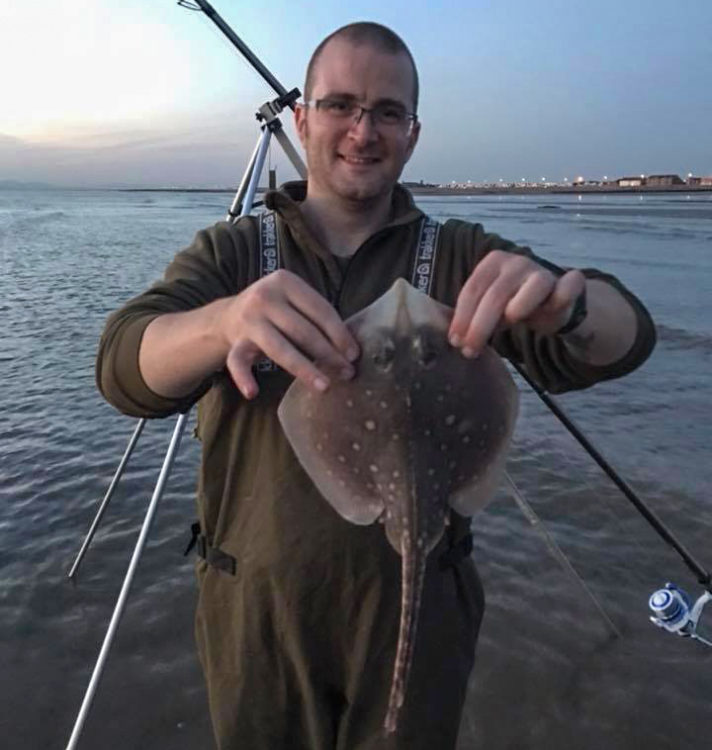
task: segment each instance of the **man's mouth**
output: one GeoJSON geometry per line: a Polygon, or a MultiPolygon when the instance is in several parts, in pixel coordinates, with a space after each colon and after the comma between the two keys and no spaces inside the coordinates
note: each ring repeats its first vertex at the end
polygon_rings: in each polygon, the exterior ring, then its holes
{"type": "Polygon", "coordinates": [[[376,157],[362,156],[351,155],[345,154],[339,154],[340,158],[344,160],[346,163],[355,165],[360,166],[364,166],[377,163],[381,160],[376,157]]]}

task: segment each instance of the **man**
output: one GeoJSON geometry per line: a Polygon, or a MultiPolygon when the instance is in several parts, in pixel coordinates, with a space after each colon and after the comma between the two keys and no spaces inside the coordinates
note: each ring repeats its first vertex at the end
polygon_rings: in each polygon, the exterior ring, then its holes
{"type": "MultiPolygon", "coordinates": [[[[397,181],[418,140],[418,79],[413,59],[402,41],[385,27],[361,22],[336,31],[317,48],[307,70],[304,103],[296,109],[296,127],[307,157],[309,180],[267,195],[267,206],[275,212],[283,269],[260,278],[256,270],[261,230],[253,217],[207,229],[169,265],[164,280],[110,317],[101,344],[97,368],[99,386],[110,401],[130,415],[161,416],[187,408],[200,398],[198,434],[204,446],[198,495],[202,536],[196,630],[218,746],[222,750],[371,750],[384,747],[436,750],[454,747],[484,601],[475,568],[467,553],[468,520],[453,514],[448,535],[430,556],[412,672],[398,734],[386,740],[382,731],[397,635],[401,565],[378,525],[359,527],[348,524],[323,500],[299,466],[280,429],[275,410],[293,376],[320,392],[330,387],[325,369],[351,379],[359,356],[358,345],[342,321],[384,293],[398,276],[408,278],[424,217],[397,181]],[[252,365],[267,355],[281,370],[253,372],[252,365]]],[[[449,220],[441,229],[432,296],[456,308],[448,336],[466,357],[476,357],[491,338],[500,353],[523,363],[529,373],[550,391],[578,388],[631,371],[648,356],[654,343],[653,325],[641,304],[613,278],[593,270],[564,272],[474,224],[449,220]]]]}

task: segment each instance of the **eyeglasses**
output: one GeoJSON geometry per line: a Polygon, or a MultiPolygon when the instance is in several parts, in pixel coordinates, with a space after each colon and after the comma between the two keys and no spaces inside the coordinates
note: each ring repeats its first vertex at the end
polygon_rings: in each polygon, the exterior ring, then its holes
{"type": "Polygon", "coordinates": [[[358,125],[364,114],[368,113],[374,126],[395,130],[399,129],[410,130],[417,119],[417,114],[408,112],[403,105],[395,103],[384,103],[378,104],[371,108],[364,107],[349,99],[324,98],[305,102],[304,107],[312,108],[329,119],[335,121],[345,121],[351,119],[358,125]]]}

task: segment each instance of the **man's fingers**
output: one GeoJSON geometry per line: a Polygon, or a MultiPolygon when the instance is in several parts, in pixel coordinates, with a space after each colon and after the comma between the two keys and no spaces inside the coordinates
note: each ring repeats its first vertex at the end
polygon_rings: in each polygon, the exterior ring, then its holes
{"type": "Polygon", "coordinates": [[[310,358],[338,371],[346,377],[351,377],[354,371],[350,362],[341,351],[334,347],[333,343],[324,335],[323,331],[310,320],[297,312],[289,306],[280,306],[271,311],[270,322],[291,342],[300,350],[310,358]]]}
{"type": "Polygon", "coordinates": [[[509,325],[525,320],[544,305],[548,304],[556,289],[556,280],[549,272],[530,274],[505,305],[504,312],[505,323],[509,325]]]}
{"type": "Polygon", "coordinates": [[[288,301],[294,309],[316,326],[346,360],[346,363],[355,361],[359,354],[359,346],[352,334],[335,309],[328,301],[300,279],[292,275],[285,287],[288,301]]]}
{"type": "Polygon", "coordinates": [[[462,350],[464,355],[470,357],[478,355],[486,345],[502,318],[505,307],[509,298],[510,291],[507,285],[500,283],[492,286],[484,295],[471,319],[467,330],[462,340],[462,350]]]}
{"type": "Polygon", "coordinates": [[[499,271],[498,267],[492,263],[486,263],[486,257],[469,277],[463,286],[459,294],[449,329],[449,340],[453,346],[461,346],[465,339],[473,317],[484,295],[497,278],[499,271]]]}
{"type": "Polygon", "coordinates": [[[554,332],[563,326],[568,320],[576,300],[584,289],[586,283],[584,275],[578,270],[571,270],[558,279],[553,291],[543,303],[528,316],[527,323],[536,329],[544,333],[554,332]]]}
{"type": "Polygon", "coordinates": [[[226,359],[226,367],[233,381],[244,397],[249,400],[253,398],[257,395],[259,389],[251,368],[254,362],[260,354],[259,350],[248,340],[243,340],[231,348],[226,359]]]}
{"type": "Polygon", "coordinates": [[[307,357],[297,349],[284,334],[268,322],[259,326],[253,336],[253,340],[264,354],[271,359],[279,366],[307,385],[319,391],[324,391],[330,384],[329,378],[307,357]]]}

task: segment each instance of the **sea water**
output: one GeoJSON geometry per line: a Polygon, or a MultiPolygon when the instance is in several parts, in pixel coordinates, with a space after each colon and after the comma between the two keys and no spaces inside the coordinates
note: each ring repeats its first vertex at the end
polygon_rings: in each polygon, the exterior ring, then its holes
{"type": "MultiPolygon", "coordinates": [[[[74,586],[65,576],[136,423],[115,413],[96,392],[93,367],[98,339],[107,314],[158,278],[175,252],[190,243],[196,230],[222,218],[232,198],[229,194],[99,191],[0,191],[0,510],[0,721],[4,748],[62,748],[66,742],[99,649],[175,421],[150,421],[74,586]]],[[[588,749],[693,748],[712,731],[712,649],[662,632],[648,622],[647,596],[669,579],[699,595],[694,577],[532,393],[522,384],[523,407],[508,470],[536,517],[524,514],[505,485],[494,502],[474,520],[475,556],[487,592],[487,608],[460,737],[460,748],[588,749]],[[603,607],[618,636],[590,599],[603,607]]],[[[599,449],[701,562],[712,568],[712,460],[712,194],[421,197],[417,203],[433,217],[473,220],[563,266],[594,267],[614,274],[644,301],[658,325],[658,346],[647,363],[630,376],[557,399],[599,449]]],[[[193,515],[198,444],[185,436],[81,743],[85,747],[192,749],[211,746],[206,699],[192,638],[195,591],[191,560],[182,556],[193,515]]]]}

